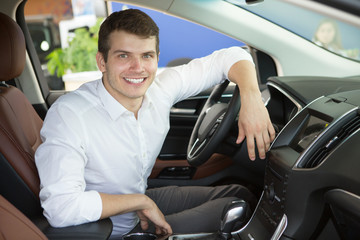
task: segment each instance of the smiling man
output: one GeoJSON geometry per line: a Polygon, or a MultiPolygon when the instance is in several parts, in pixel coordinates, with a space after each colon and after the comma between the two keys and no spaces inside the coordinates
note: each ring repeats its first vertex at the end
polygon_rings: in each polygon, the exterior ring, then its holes
{"type": "Polygon", "coordinates": [[[237,185],[210,187],[180,187],[172,186],[147,190],[147,180],[169,129],[169,114],[173,104],[196,94],[227,79],[236,83],[240,87],[242,104],[239,122],[239,136],[236,142],[242,142],[246,136],[250,159],[255,159],[255,139],[260,157],[264,158],[267,150],[274,137],[274,131],[266,109],[262,101],[257,84],[254,65],[249,54],[242,49],[237,47],[217,51],[207,57],[196,59],[185,65],[164,70],[160,75],[156,76],[157,66],[159,58],[159,29],[153,20],[144,13],[138,10],[129,9],[111,14],[102,24],[99,34],[98,52],[96,58],[98,67],[103,74],[102,79],[84,84],[77,90],[58,99],[48,111],[41,133],[43,144],[38,148],[35,158],[41,181],[40,197],[44,213],[50,224],[56,227],[75,225],[110,217],[114,226],[112,237],[119,237],[131,231],[147,230],[163,235],[178,233],[211,232],[218,230],[220,217],[223,207],[232,200],[241,198],[249,202],[255,201],[253,195],[244,187],[237,185]]]}
{"type": "Polygon", "coordinates": [[[135,118],[142,103],[143,97],[155,78],[158,60],[158,53],[155,48],[156,44],[156,36],[151,36],[147,38],[140,37],[134,34],[130,34],[123,30],[110,33],[108,40],[110,47],[107,54],[107,59],[103,58],[105,54],[98,52],[97,57],[98,66],[101,72],[103,72],[103,82],[106,89],[113,97],[127,109],[135,114],[135,118]]]}

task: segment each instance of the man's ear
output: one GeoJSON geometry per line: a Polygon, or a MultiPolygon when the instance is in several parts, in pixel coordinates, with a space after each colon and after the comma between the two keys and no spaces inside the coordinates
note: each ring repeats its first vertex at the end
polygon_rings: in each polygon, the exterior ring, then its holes
{"type": "Polygon", "coordinates": [[[103,74],[106,70],[105,65],[105,60],[102,53],[98,52],[97,51],[96,58],[97,65],[99,69],[103,74]]]}

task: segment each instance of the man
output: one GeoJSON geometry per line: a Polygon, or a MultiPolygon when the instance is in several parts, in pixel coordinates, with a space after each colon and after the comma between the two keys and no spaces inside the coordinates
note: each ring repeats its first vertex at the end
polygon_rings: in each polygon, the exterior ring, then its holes
{"type": "Polygon", "coordinates": [[[240,114],[238,144],[246,137],[250,159],[255,159],[255,139],[260,158],[265,158],[265,154],[274,136],[274,130],[261,98],[256,79],[254,66],[250,56],[240,48],[234,48],[218,51],[205,58],[193,60],[189,64],[167,70],[157,77],[156,73],[159,54],[159,29],[150,17],[138,10],[131,9],[111,14],[102,24],[99,34],[98,52],[96,56],[98,67],[103,74],[102,79],[85,84],[77,90],[62,97],[50,108],[41,131],[43,143],[37,150],[35,158],[41,181],[40,197],[44,213],[52,226],[60,227],[79,224],[104,218],[111,217],[114,225],[113,236],[120,236],[134,229],[148,229],[150,224],[157,234],[185,233],[217,230],[223,205],[239,197],[251,202],[252,196],[248,189],[235,185],[211,188],[207,187],[170,187],[146,190],[147,186],[146,182],[168,131],[170,110],[173,104],[221,82],[228,78],[240,86],[242,106],[240,114]],[[203,224],[188,224],[206,219],[203,224]]]}

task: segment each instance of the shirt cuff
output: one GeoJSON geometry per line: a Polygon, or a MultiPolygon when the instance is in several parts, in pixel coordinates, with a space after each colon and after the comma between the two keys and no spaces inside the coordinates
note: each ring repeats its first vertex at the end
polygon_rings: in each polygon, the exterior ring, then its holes
{"type": "Polygon", "coordinates": [[[80,212],[80,216],[81,216],[85,219],[86,219],[90,222],[96,221],[100,219],[102,212],[102,200],[100,194],[96,191],[86,191],[83,197],[86,198],[86,201],[81,201],[80,212]]]}

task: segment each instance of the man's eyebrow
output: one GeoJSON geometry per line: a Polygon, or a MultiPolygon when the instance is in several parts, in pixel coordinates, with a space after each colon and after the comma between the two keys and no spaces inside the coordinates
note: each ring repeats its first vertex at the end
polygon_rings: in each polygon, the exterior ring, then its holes
{"type": "Polygon", "coordinates": [[[150,50],[148,51],[144,52],[146,53],[156,53],[156,51],[154,50],[150,50]]]}
{"type": "Polygon", "coordinates": [[[123,53],[127,54],[131,52],[129,52],[124,50],[118,49],[119,50],[115,50],[111,53],[115,54],[119,53],[123,53]]]}
{"type": "MultiPolygon", "coordinates": [[[[131,52],[119,49],[115,50],[111,53],[115,54],[122,53],[127,54],[131,53],[131,52]]],[[[141,54],[156,54],[156,51],[154,50],[149,50],[151,51],[147,51],[141,54]]]]}
{"type": "Polygon", "coordinates": [[[156,54],[156,51],[155,50],[151,50],[151,51],[144,52],[143,54],[156,54]]]}

